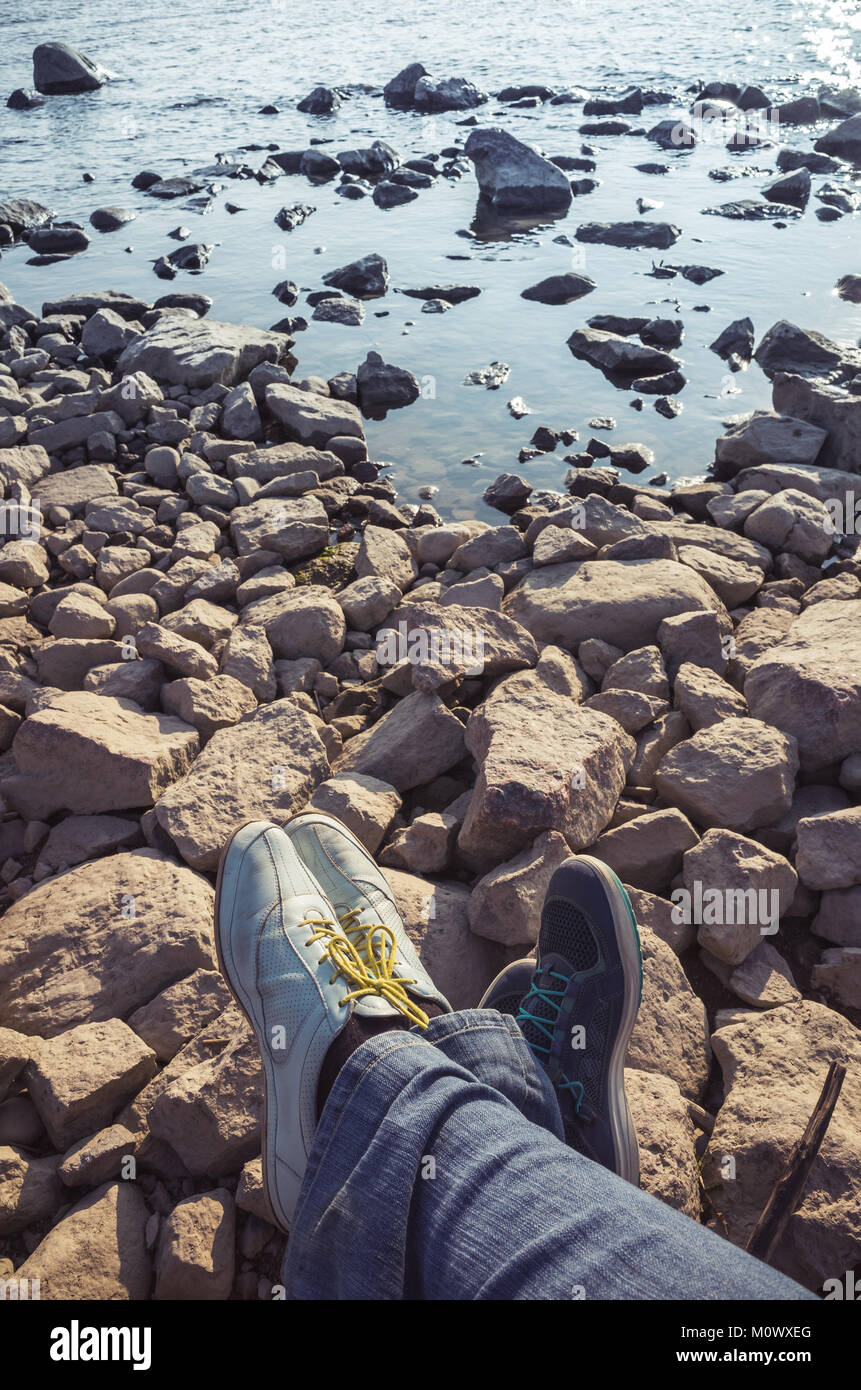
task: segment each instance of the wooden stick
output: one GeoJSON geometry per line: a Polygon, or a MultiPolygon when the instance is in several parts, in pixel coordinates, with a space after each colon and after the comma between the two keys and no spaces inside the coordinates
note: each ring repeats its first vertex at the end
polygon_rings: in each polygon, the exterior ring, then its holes
{"type": "Polygon", "coordinates": [[[809,1174],[825,1135],[846,1074],[846,1066],[833,1061],[830,1066],[819,1098],[801,1137],[794,1147],[757,1223],[747,1245],[748,1252],[764,1261],[769,1261],[789,1221],[801,1202],[809,1174]]]}
{"type": "Polygon", "coordinates": [[[715,1118],[696,1103],[690,1100],[687,1102],[688,1114],[693,1124],[702,1132],[706,1134],[711,1135],[714,1129],[715,1123],[715,1118]]]}

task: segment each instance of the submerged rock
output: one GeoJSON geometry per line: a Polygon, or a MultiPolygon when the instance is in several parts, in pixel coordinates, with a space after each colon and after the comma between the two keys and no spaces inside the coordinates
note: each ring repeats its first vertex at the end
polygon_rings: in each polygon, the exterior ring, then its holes
{"type": "Polygon", "coordinates": [[[603,244],[632,249],[642,247],[660,249],[666,249],[675,243],[681,233],[680,229],[670,224],[632,221],[615,223],[584,223],[577,229],[576,236],[578,241],[595,244],[603,244]]]}
{"type": "Polygon", "coordinates": [[[550,305],[559,305],[573,302],[596,289],[595,283],[590,277],[571,273],[550,276],[521,292],[521,298],[550,305]]]}

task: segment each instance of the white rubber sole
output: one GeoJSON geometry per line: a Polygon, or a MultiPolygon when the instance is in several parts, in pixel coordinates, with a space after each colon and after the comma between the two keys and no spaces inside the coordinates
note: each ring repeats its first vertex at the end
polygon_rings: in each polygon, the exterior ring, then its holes
{"type": "Polygon", "coordinates": [[[577,855],[578,860],[589,864],[603,881],[612,907],[615,936],[626,982],[622,1018],[611,1056],[608,1071],[608,1093],[611,1131],[616,1159],[616,1173],[638,1187],[640,1178],[638,1139],[626,1096],[624,1078],[625,1059],[639,1008],[642,966],[636,923],[619,879],[605,863],[588,855],[577,855]]]}

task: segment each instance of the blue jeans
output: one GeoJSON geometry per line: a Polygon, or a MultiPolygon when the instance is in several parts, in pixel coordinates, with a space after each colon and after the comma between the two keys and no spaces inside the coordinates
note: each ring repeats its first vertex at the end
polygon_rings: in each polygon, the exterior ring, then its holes
{"type": "Polygon", "coordinates": [[[289,1299],[466,1300],[476,1299],[797,1300],[815,1297],[768,1266],[564,1145],[556,1096],[511,1017],[476,1008],[434,1018],[426,1030],[382,1032],[359,1047],[340,1071],[320,1118],[281,1277],[289,1299]]]}

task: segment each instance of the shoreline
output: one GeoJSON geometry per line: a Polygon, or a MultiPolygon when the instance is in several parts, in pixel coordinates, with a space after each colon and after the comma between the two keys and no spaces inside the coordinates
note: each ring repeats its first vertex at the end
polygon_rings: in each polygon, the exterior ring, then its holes
{"type": "MultiPolygon", "coordinates": [[[[601,857],[628,887],[640,926],[646,982],[626,1071],[647,1190],[743,1243],[835,1054],[852,1063],[803,1206],[778,1250],[777,1266],[813,1290],[861,1259],[856,1217],[861,1188],[861,561],[856,523],[861,492],[861,358],[857,349],[780,322],[761,336],[755,359],[772,380],[775,409],[731,425],[717,442],[713,478],[673,488],[636,480],[643,458],[589,440],[557,492],[503,472],[484,491],[500,520],[443,522],[431,504],[404,505],[365,445],[365,419],[418,399],[421,381],[372,351],[356,372],[302,379],[294,335],[209,319],[204,296],[181,293],[158,305],[113,291],[61,296],[33,312],[0,289],[0,462],[6,531],[0,554],[0,1157],[0,1276],[41,1279],[42,1297],[147,1298],[176,1286],[178,1239],[193,1297],[271,1298],[283,1242],[265,1217],[259,1162],[260,1057],[214,963],[211,922],[217,854],[235,822],[255,818],[282,821],[309,805],[342,818],[382,864],[425,965],[456,1008],[473,1007],[498,969],[534,945],[536,910],[553,870],[573,851],[601,857]],[[73,1256],[83,1242],[95,1253],[86,1273],[73,1256]],[[745,1179],[735,1184],[723,1165],[729,1153],[745,1179]]],[[[654,383],[679,370],[670,345],[643,322],[576,329],[576,350],[597,367],[654,383]]],[[[373,256],[338,267],[318,305],[372,303],[388,270],[373,256]]],[[[522,186],[561,194],[563,171],[521,165],[522,186]]],[[[500,161],[482,173],[478,181],[494,196],[500,161]]],[[[754,352],[738,323],[732,350],[754,352]]]]}

